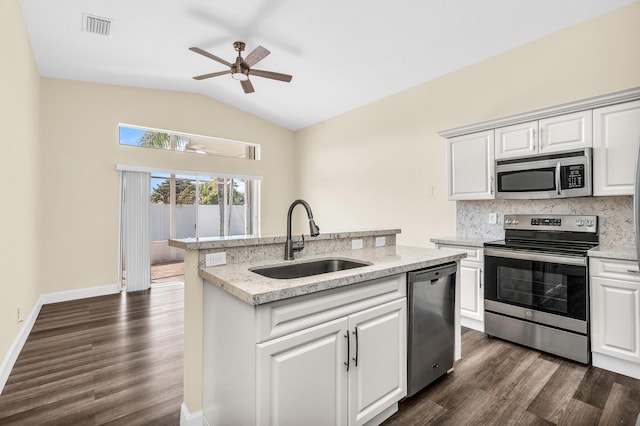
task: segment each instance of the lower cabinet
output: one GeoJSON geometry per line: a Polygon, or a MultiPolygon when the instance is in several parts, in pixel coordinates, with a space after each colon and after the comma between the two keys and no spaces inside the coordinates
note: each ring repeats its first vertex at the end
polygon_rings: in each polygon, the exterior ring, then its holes
{"type": "Polygon", "coordinates": [[[460,261],[459,279],[460,283],[460,305],[461,325],[473,329],[484,332],[484,301],[483,278],[483,249],[477,247],[457,245],[441,244],[437,244],[437,248],[443,248],[461,250],[467,252],[467,257],[460,261]]]}
{"type": "Polygon", "coordinates": [[[608,369],[640,379],[640,274],[628,271],[638,269],[636,262],[612,259],[590,259],[591,309],[591,343],[593,355],[593,365],[608,369]]]}
{"type": "Polygon", "coordinates": [[[248,305],[209,282],[204,283],[203,415],[207,424],[282,425],[362,425],[368,422],[379,423],[397,410],[397,402],[406,395],[407,379],[406,274],[393,276],[257,306],[248,305]]]}
{"type": "Polygon", "coordinates": [[[262,344],[257,344],[257,382],[258,424],[273,424],[362,425],[383,411],[406,394],[406,299],[395,301],[373,308],[262,344]]]}

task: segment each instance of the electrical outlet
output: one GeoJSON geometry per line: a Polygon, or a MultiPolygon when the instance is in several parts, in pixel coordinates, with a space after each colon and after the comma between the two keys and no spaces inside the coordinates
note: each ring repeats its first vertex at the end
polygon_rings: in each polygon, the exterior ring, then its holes
{"type": "Polygon", "coordinates": [[[380,237],[376,237],[375,240],[375,246],[377,247],[381,247],[386,245],[386,237],[382,236],[380,237]]]}
{"type": "Polygon", "coordinates": [[[363,240],[361,239],[354,239],[351,241],[352,249],[352,250],[361,249],[363,248],[363,240]]]}
{"type": "Polygon", "coordinates": [[[208,267],[222,265],[226,264],[226,252],[220,252],[216,253],[210,253],[205,255],[205,267],[208,267]]]}
{"type": "Polygon", "coordinates": [[[497,222],[497,214],[495,213],[489,213],[489,220],[488,218],[489,224],[496,224],[497,222]]]}

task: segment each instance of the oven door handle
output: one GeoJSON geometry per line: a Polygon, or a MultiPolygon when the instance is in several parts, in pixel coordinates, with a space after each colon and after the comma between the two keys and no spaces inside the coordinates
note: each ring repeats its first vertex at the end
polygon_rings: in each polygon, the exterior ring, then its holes
{"type": "Polygon", "coordinates": [[[565,265],[586,266],[587,262],[585,257],[574,257],[558,255],[552,255],[539,253],[525,252],[506,250],[487,248],[485,248],[484,253],[485,256],[489,256],[522,260],[544,262],[561,264],[565,265]]]}
{"type": "Polygon", "coordinates": [[[556,165],[555,180],[556,185],[557,195],[561,195],[561,163],[559,160],[556,165]]]}

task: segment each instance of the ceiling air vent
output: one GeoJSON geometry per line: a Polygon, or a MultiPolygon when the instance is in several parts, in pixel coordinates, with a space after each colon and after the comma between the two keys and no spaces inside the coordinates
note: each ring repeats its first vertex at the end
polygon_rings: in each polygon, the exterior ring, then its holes
{"type": "Polygon", "coordinates": [[[84,14],[83,19],[84,23],[83,24],[84,31],[91,33],[107,36],[109,35],[112,22],[112,19],[105,18],[84,14]]]}

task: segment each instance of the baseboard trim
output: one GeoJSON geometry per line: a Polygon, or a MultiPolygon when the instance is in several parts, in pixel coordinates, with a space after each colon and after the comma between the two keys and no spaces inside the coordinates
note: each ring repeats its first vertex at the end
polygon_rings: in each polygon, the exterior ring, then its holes
{"type": "Polygon", "coordinates": [[[65,291],[53,293],[48,293],[41,295],[40,300],[43,305],[46,304],[56,303],[93,297],[115,294],[120,292],[119,286],[117,285],[111,285],[74,290],[65,291]]]}
{"type": "Polygon", "coordinates": [[[204,422],[203,412],[201,410],[193,413],[190,413],[184,401],[181,405],[180,420],[180,426],[203,426],[204,422]]]}
{"type": "Polygon", "coordinates": [[[461,317],[461,326],[475,330],[480,332],[484,332],[484,321],[481,321],[474,319],[462,316],[461,317]]]}
{"type": "Polygon", "coordinates": [[[20,331],[6,354],[0,367],[0,394],[1,394],[18,357],[34,325],[42,306],[46,304],[55,303],[105,295],[114,294],[120,292],[118,284],[52,293],[42,294],[36,302],[29,316],[25,321],[20,331]]]}
{"type": "Polygon", "coordinates": [[[0,394],[1,394],[8,379],[12,369],[34,325],[42,306],[41,299],[38,299],[34,307],[28,317],[23,324],[21,329],[3,360],[2,364],[0,366],[0,394]]]}
{"type": "Polygon", "coordinates": [[[592,352],[592,366],[600,368],[620,374],[640,380],[640,364],[606,355],[595,352],[592,352]]]}

